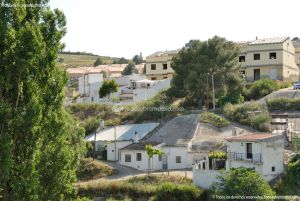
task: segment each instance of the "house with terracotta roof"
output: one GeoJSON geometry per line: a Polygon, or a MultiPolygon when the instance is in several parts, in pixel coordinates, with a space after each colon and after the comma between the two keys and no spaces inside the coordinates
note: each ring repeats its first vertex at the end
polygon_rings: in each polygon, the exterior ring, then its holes
{"type": "Polygon", "coordinates": [[[237,43],[240,48],[239,62],[241,66],[241,73],[245,76],[246,80],[250,82],[265,78],[269,78],[274,80],[291,81],[295,81],[299,80],[299,69],[297,65],[298,60],[297,59],[294,45],[296,42],[293,43],[289,37],[278,37],[276,38],[267,38],[257,39],[253,41],[241,42],[237,43]]]}
{"type": "Polygon", "coordinates": [[[284,139],[283,135],[274,134],[268,133],[250,133],[252,134],[241,135],[229,137],[225,138],[226,150],[226,157],[223,159],[215,159],[208,157],[204,158],[193,166],[193,180],[194,184],[204,188],[209,188],[213,183],[217,181],[218,176],[224,173],[219,169],[227,171],[233,168],[245,167],[246,168],[251,168],[261,175],[261,177],[267,181],[270,181],[278,176],[283,172],[284,168],[284,139]],[[218,163],[224,166],[214,165],[218,163]],[[219,163],[223,160],[224,163],[219,163]]]}

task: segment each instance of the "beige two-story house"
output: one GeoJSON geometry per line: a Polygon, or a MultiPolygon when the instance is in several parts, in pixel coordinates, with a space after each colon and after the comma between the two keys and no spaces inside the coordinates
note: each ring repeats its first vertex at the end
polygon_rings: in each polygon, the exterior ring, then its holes
{"type": "Polygon", "coordinates": [[[300,39],[296,38],[292,40],[293,45],[295,49],[295,55],[296,65],[297,63],[299,70],[300,68],[300,39]]]}
{"type": "Polygon", "coordinates": [[[172,58],[178,54],[179,50],[175,50],[171,51],[157,52],[147,57],[146,58],[146,73],[147,79],[152,80],[172,79],[173,77],[173,69],[171,68],[171,64],[172,58]]]}
{"type": "Polygon", "coordinates": [[[251,81],[250,82],[264,78],[269,78],[274,80],[291,81],[295,81],[299,80],[299,69],[296,63],[297,61],[295,50],[293,43],[289,37],[281,37],[277,38],[273,38],[257,39],[253,41],[248,42],[238,43],[240,50],[239,61],[241,65],[241,71],[244,75],[247,81],[251,81]]]}

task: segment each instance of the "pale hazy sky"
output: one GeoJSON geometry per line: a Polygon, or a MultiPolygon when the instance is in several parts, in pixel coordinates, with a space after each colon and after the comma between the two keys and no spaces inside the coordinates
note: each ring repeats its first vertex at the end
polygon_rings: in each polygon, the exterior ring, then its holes
{"type": "Polygon", "coordinates": [[[300,36],[300,0],[50,0],[50,4],[52,8],[58,8],[64,12],[67,19],[67,26],[68,32],[63,40],[66,44],[66,50],[75,51],[84,51],[105,56],[113,56],[130,58],[134,55],[142,51],[144,57],[157,51],[162,50],[169,50],[181,48],[191,39],[196,39],[205,40],[216,35],[221,36],[234,41],[251,40],[257,37],[262,38],[267,37],[300,36]]]}

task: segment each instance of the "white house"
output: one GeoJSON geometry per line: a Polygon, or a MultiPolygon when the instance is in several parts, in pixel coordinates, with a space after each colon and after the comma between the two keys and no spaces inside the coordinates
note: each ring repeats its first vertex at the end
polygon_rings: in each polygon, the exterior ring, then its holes
{"type": "Polygon", "coordinates": [[[88,141],[92,142],[96,141],[96,145],[96,150],[103,150],[106,145],[107,147],[107,160],[114,161],[118,160],[119,158],[119,153],[122,148],[136,141],[136,142],[143,138],[150,132],[159,125],[156,123],[152,122],[150,123],[134,124],[120,125],[112,127],[106,128],[96,133],[96,140],[95,139],[95,134],[93,133],[85,137],[85,140],[88,141]]]}
{"type": "Polygon", "coordinates": [[[103,81],[103,74],[101,73],[98,73],[94,74],[85,74],[82,76],[78,78],[79,82],[79,91],[80,97],[78,100],[78,102],[90,103],[99,101],[99,90],[102,85],[103,81]]]}
{"type": "Polygon", "coordinates": [[[226,138],[225,143],[227,147],[227,158],[225,163],[223,163],[221,167],[213,165],[212,161],[207,157],[205,157],[197,163],[193,165],[193,183],[203,188],[210,188],[213,183],[217,181],[217,176],[222,174],[221,168],[226,171],[232,168],[240,168],[238,167],[252,168],[262,176],[265,180],[269,181],[275,178],[283,172],[283,165],[284,143],[283,135],[276,135],[268,133],[255,133],[253,134],[249,134],[230,137],[226,138]]]}
{"type": "Polygon", "coordinates": [[[152,145],[153,147],[157,149],[161,149],[162,142],[139,142],[138,143],[134,143],[127,146],[121,149],[120,159],[119,161],[121,165],[129,166],[130,167],[141,170],[148,170],[149,168],[152,170],[161,170],[163,165],[163,158],[157,155],[154,155],[152,159],[150,161],[150,168],[149,165],[148,156],[145,147],[148,144],[152,145]]]}

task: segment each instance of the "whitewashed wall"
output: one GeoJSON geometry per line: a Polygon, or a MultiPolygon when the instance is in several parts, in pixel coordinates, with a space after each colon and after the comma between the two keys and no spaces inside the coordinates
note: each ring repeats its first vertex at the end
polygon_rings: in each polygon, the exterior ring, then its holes
{"type": "MultiPolygon", "coordinates": [[[[148,169],[148,159],[147,152],[143,150],[122,150],[121,153],[121,157],[120,164],[144,171],[148,169]],[[125,162],[125,156],[126,154],[130,154],[131,156],[131,162],[125,162]],[[136,155],[137,153],[141,153],[142,155],[141,161],[137,161],[136,159],[136,155]]],[[[161,170],[162,168],[162,161],[159,161],[159,158],[156,154],[151,161],[151,169],[154,170],[161,170]]]]}
{"type": "Polygon", "coordinates": [[[187,147],[162,147],[163,151],[167,157],[168,169],[181,169],[192,168],[192,164],[193,156],[191,153],[188,153],[187,147]],[[176,156],[180,156],[181,158],[181,163],[176,163],[176,156]]]}
{"type": "Polygon", "coordinates": [[[194,184],[200,187],[205,189],[209,189],[212,185],[214,182],[218,182],[218,176],[221,176],[224,172],[217,170],[204,170],[198,169],[197,165],[194,165],[193,168],[193,184],[194,184]]]}
{"type": "Polygon", "coordinates": [[[112,161],[117,161],[119,159],[119,155],[120,149],[121,149],[133,143],[132,142],[131,140],[129,141],[123,141],[111,142],[107,144],[107,160],[112,161]]]}

